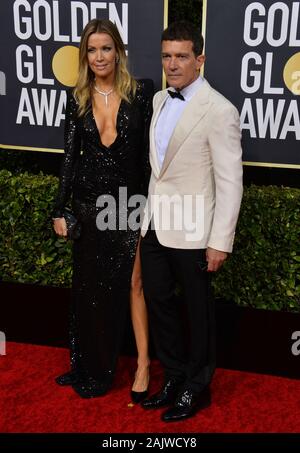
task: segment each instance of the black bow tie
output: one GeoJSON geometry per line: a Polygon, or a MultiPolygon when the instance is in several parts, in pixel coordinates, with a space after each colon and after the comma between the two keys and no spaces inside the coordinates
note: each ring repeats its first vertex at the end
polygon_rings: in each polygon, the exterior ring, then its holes
{"type": "Polygon", "coordinates": [[[173,98],[177,98],[183,101],[185,100],[185,99],[181,93],[180,92],[168,90],[168,94],[173,98]]]}

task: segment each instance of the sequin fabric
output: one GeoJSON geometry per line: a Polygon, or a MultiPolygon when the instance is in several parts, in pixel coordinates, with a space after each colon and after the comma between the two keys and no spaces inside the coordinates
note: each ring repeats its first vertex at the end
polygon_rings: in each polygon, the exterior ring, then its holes
{"type": "Polygon", "coordinates": [[[117,117],[117,137],[109,147],[103,145],[91,110],[83,117],[77,116],[77,104],[72,94],[68,92],[65,126],[65,152],[61,171],[59,189],[53,213],[54,217],[60,217],[67,202],[71,198],[74,213],[82,225],[81,237],[73,243],[73,270],[72,303],[70,317],[70,336],[71,368],[81,376],[80,392],[86,397],[97,396],[111,386],[122,341],[129,305],[130,283],[137,243],[139,235],[139,230],[122,229],[101,231],[97,228],[96,219],[100,209],[96,207],[96,200],[101,195],[112,195],[116,201],[117,225],[120,221],[118,200],[120,187],[126,187],[128,198],[132,195],[146,192],[150,171],[148,156],[148,131],[151,114],[151,97],[146,95],[143,85],[140,85],[132,102],[121,101],[117,117]]]}

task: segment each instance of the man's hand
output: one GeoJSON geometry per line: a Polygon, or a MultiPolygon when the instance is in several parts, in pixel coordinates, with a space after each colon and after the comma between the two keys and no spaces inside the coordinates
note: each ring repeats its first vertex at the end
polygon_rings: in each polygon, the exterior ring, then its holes
{"type": "Polygon", "coordinates": [[[206,251],[206,259],[208,263],[207,271],[210,272],[214,272],[218,270],[226,259],[227,257],[227,253],[222,251],[216,250],[212,248],[208,247],[206,251]]]}

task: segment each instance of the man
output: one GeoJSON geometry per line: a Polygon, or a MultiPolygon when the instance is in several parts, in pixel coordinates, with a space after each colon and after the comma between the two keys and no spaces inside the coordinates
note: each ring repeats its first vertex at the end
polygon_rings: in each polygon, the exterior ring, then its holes
{"type": "Polygon", "coordinates": [[[150,129],[150,158],[152,171],[142,231],[141,254],[144,291],[149,311],[151,328],[158,358],[164,367],[165,377],[164,385],[160,391],[142,403],[144,409],[149,409],[170,406],[162,415],[163,421],[178,421],[194,415],[197,411],[211,405],[210,385],[215,366],[213,301],[211,287],[211,274],[219,269],[232,249],[234,235],[242,194],[242,172],[239,115],[236,109],[229,101],[216,91],[198,73],[204,62],[203,39],[197,29],[190,23],[183,21],[169,26],[162,34],[162,63],[169,89],[156,93],[153,103],[154,111],[150,129]],[[182,295],[180,304],[174,295],[176,283],[180,284],[182,295]]]}

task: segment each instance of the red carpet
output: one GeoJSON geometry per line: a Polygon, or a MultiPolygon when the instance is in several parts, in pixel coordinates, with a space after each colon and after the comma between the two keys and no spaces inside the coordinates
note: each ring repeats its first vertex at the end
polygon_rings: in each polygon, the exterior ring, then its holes
{"type": "MultiPolygon", "coordinates": [[[[64,349],[13,343],[7,343],[7,356],[0,356],[0,415],[0,433],[46,433],[50,432],[115,433],[119,432],[134,433],[172,433],[176,432],[203,433],[230,432],[243,433],[300,432],[300,381],[285,378],[218,369],[215,375],[212,386],[213,404],[207,409],[197,414],[194,418],[178,423],[167,424],[160,421],[160,411],[144,411],[140,406],[130,406],[129,390],[134,372],[135,362],[133,358],[121,358],[114,387],[108,395],[90,400],[82,400],[70,387],[60,387],[53,381],[56,376],[68,369],[68,351],[64,349]]],[[[158,363],[154,361],[152,365],[151,380],[151,391],[155,391],[160,386],[162,374],[158,363]]]]}

